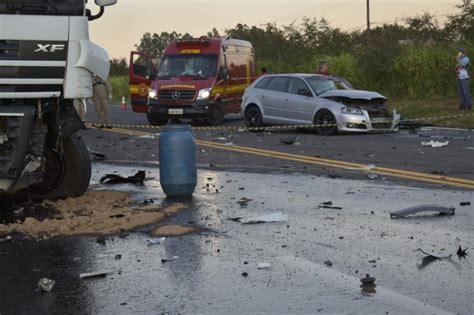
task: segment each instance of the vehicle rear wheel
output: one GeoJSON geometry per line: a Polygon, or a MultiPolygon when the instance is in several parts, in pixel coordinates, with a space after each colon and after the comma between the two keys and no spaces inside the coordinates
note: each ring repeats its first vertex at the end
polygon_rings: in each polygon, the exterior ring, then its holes
{"type": "Polygon", "coordinates": [[[260,109],[256,106],[253,105],[248,107],[245,111],[244,117],[245,123],[246,126],[251,128],[254,127],[263,127],[263,117],[260,109]]]}
{"type": "Polygon", "coordinates": [[[161,119],[155,114],[147,113],[147,119],[150,124],[154,126],[161,126],[167,124],[168,120],[169,119],[161,119]]]}
{"type": "Polygon", "coordinates": [[[316,115],[314,120],[314,124],[319,126],[317,127],[316,128],[316,132],[320,135],[324,135],[326,136],[333,135],[337,134],[338,129],[337,126],[337,122],[335,117],[331,112],[331,111],[325,109],[321,109],[316,115]]]}
{"type": "Polygon", "coordinates": [[[46,160],[46,168],[42,183],[31,188],[31,196],[35,199],[52,199],[72,197],[77,197],[83,195],[88,188],[91,176],[91,162],[89,153],[87,148],[83,141],[75,135],[63,142],[63,154],[61,155],[51,148],[46,148],[45,154],[46,160]]]}
{"type": "Polygon", "coordinates": [[[216,103],[212,108],[211,112],[210,117],[207,118],[206,121],[209,126],[216,126],[221,125],[224,121],[225,112],[223,107],[222,104],[216,103]]]}

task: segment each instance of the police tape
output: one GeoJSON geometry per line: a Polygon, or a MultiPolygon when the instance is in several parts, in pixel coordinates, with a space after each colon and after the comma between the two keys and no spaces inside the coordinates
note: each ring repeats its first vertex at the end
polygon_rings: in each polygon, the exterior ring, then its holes
{"type": "MultiPolygon", "coordinates": [[[[338,127],[347,127],[347,123],[345,124],[311,124],[289,125],[278,125],[254,127],[232,126],[192,126],[192,130],[215,131],[223,130],[241,132],[260,132],[268,130],[304,129],[314,129],[338,127]]],[[[123,128],[146,129],[161,129],[163,126],[152,125],[148,124],[110,124],[86,123],[86,127],[92,127],[100,129],[103,128],[123,128]]],[[[473,116],[474,113],[464,113],[466,114],[449,115],[407,119],[403,119],[399,121],[399,125],[402,123],[409,123],[424,122],[440,120],[473,116]]],[[[382,130],[389,130],[392,128],[379,129],[382,130]]],[[[358,124],[352,124],[356,126],[356,130],[358,124]]]]}

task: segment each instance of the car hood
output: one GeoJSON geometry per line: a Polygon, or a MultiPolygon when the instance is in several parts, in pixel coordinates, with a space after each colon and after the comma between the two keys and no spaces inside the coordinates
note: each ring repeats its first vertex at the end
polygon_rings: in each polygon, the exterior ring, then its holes
{"type": "Polygon", "coordinates": [[[384,96],[376,92],[360,90],[330,90],[319,95],[319,97],[330,99],[341,99],[362,100],[366,100],[368,101],[376,99],[380,99],[387,100],[384,96]]]}

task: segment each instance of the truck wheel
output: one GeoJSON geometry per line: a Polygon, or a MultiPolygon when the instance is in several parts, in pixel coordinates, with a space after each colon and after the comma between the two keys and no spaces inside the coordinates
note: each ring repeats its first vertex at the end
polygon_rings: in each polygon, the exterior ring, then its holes
{"type": "Polygon", "coordinates": [[[337,134],[338,131],[336,118],[334,116],[329,110],[323,109],[316,114],[314,121],[314,124],[319,126],[317,128],[316,126],[316,131],[319,135],[323,135],[328,136],[337,134]]]}
{"type": "Polygon", "coordinates": [[[53,199],[82,196],[88,188],[91,176],[91,162],[89,153],[87,148],[83,141],[75,135],[74,135],[63,142],[63,154],[62,156],[50,148],[46,148],[45,154],[46,160],[46,170],[44,176],[43,182],[39,185],[31,188],[31,195],[33,199],[53,199]]]}
{"type": "Polygon", "coordinates": [[[167,124],[168,120],[169,119],[159,119],[156,114],[147,113],[147,119],[150,124],[154,126],[161,126],[167,124]]]}
{"type": "Polygon", "coordinates": [[[210,126],[216,126],[221,125],[224,121],[225,112],[223,107],[221,104],[217,103],[212,108],[212,110],[209,118],[206,119],[207,124],[210,126]]]}

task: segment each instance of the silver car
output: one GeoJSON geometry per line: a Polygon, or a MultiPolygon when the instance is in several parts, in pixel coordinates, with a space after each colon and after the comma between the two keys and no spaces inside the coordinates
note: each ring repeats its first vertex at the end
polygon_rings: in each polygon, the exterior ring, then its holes
{"type": "Polygon", "coordinates": [[[396,130],[400,117],[395,111],[391,111],[386,107],[387,98],[376,92],[354,90],[348,81],[337,77],[306,74],[279,74],[277,75],[266,75],[259,78],[245,91],[241,106],[242,113],[247,127],[260,127],[266,125],[318,125],[315,130],[322,135],[332,135],[338,132],[353,132],[392,131],[396,130]]]}

